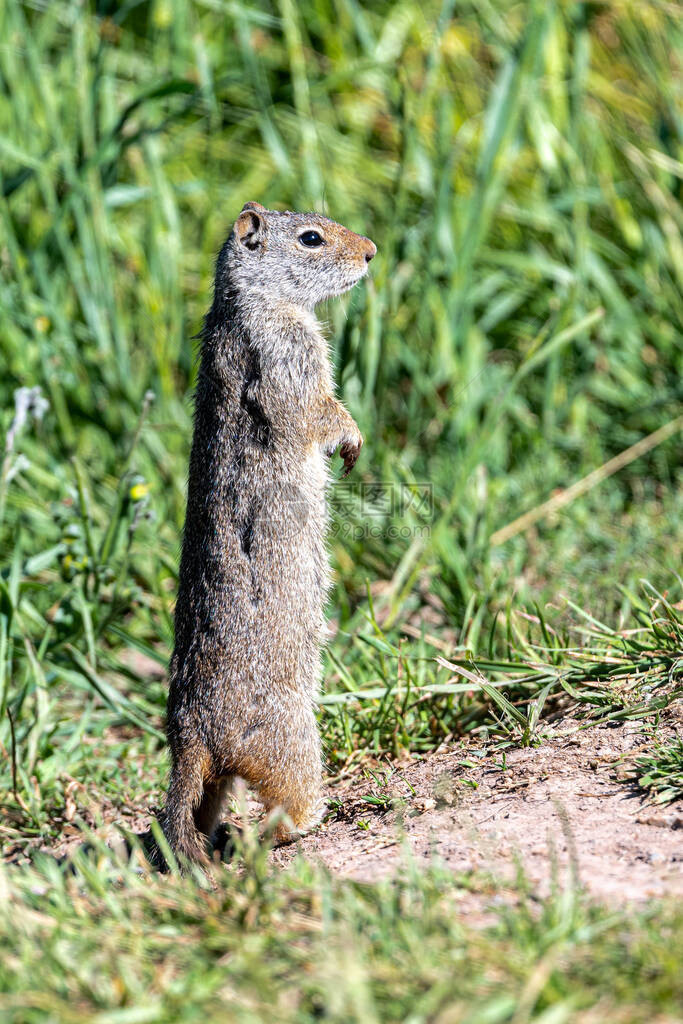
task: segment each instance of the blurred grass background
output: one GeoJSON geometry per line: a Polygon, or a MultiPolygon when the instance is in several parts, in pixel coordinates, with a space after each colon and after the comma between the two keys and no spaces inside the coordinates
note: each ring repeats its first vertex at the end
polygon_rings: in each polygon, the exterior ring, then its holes
{"type": "MultiPolygon", "coordinates": [[[[352,486],[333,488],[334,639],[327,654],[321,722],[328,762],[337,768],[364,754],[425,753],[468,732],[500,746],[540,741],[545,713],[585,713],[600,721],[658,717],[681,692],[683,507],[683,393],[680,81],[681,13],[668,2],[467,2],[144,0],[93,3],[4,0],[0,12],[0,424],[6,442],[0,475],[0,798],[2,847],[11,857],[104,820],[137,821],[164,786],[163,717],[189,445],[196,331],[211,299],[214,256],[244,202],[323,211],[378,243],[370,281],[324,310],[343,396],[367,440],[352,486]],[[673,422],[668,438],[561,509],[501,543],[500,530],[653,432],[673,422]]],[[[315,976],[299,1009],[282,994],[281,1019],[388,1019],[420,1005],[421,1021],[440,1003],[435,979],[455,947],[483,1016],[454,1003],[447,1020],[561,1020],[594,998],[623,1000],[629,1021],[674,1010],[676,961],[665,962],[671,925],[639,924],[634,938],[609,932],[611,917],[591,929],[570,900],[510,919],[489,945],[458,933],[427,877],[399,890],[334,890],[304,867],[293,896],[247,864],[245,889],[226,877],[208,915],[228,914],[240,943],[258,916],[262,945],[237,966],[233,981],[245,1000],[238,1019],[259,1020],[264,978],[301,969],[297,935],[319,963],[317,933],[331,926],[335,942],[368,940],[343,992],[315,976]],[[295,953],[271,945],[284,919],[295,953]],[[579,957],[568,970],[552,967],[567,950],[579,957]],[[636,947],[643,952],[628,977],[621,968],[636,947]],[[386,970],[400,946],[401,977],[386,970]],[[388,923],[373,933],[376,912],[388,923]]],[[[11,1020],[42,1020],[51,1005],[61,1020],[119,1006],[122,1020],[179,1019],[197,1005],[216,1007],[226,976],[216,967],[207,990],[204,963],[223,949],[194,893],[181,887],[150,908],[127,876],[134,903],[124,907],[87,864],[73,883],[49,864],[16,877],[0,923],[0,945],[7,953],[0,984],[11,1020]],[[104,907],[123,929],[112,934],[113,959],[70,975],[72,960],[83,958],[104,907]],[[128,911],[153,927],[136,933],[135,964],[108,978],[128,931],[128,911]],[[156,941],[198,929],[197,959],[156,941]],[[31,957],[49,948],[41,994],[31,957]],[[164,961],[174,984],[145,970],[164,961]]],[[[664,742],[642,757],[643,781],[668,801],[681,795],[681,750],[664,742]]]]}

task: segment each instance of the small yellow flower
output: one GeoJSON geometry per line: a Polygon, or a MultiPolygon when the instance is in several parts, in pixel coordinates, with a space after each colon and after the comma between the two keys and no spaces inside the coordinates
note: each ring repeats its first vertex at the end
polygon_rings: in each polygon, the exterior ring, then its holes
{"type": "Polygon", "coordinates": [[[72,568],[74,564],[74,560],[73,556],[68,552],[64,557],[62,561],[62,566],[63,570],[68,572],[72,568]]]}
{"type": "Polygon", "coordinates": [[[161,0],[154,6],[153,19],[155,27],[163,29],[167,28],[172,24],[173,18],[173,11],[170,4],[161,0]]]}
{"type": "Polygon", "coordinates": [[[137,483],[130,488],[129,495],[130,499],[135,502],[142,500],[149,492],[149,485],[145,483],[137,483]]]}
{"type": "Polygon", "coordinates": [[[44,315],[40,315],[35,319],[34,324],[36,331],[41,334],[45,334],[50,327],[50,321],[48,317],[44,315]]]}

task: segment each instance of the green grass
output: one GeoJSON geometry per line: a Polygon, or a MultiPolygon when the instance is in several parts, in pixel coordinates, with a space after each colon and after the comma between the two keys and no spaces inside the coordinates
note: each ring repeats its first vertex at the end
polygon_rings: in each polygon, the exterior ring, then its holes
{"type": "Polygon", "coordinates": [[[630,594],[635,613],[631,630],[614,630],[574,606],[575,626],[554,628],[538,607],[533,614],[509,611],[499,638],[494,627],[480,653],[474,656],[465,629],[458,643],[449,630],[450,652],[448,659],[434,649],[435,637],[425,637],[413,643],[392,642],[370,615],[370,628],[349,636],[343,656],[330,655],[337,672],[328,677],[337,690],[322,697],[324,734],[329,758],[341,758],[388,751],[394,755],[428,751],[442,743],[470,734],[529,745],[540,728],[541,716],[556,711],[595,723],[652,717],[683,697],[683,616],[664,597],[651,594],[651,603],[630,594]]]}
{"type": "Polygon", "coordinates": [[[683,797],[683,740],[678,736],[673,743],[657,743],[651,751],[637,758],[635,764],[639,785],[653,793],[656,802],[666,804],[683,797]]]}
{"type": "MultiPolygon", "coordinates": [[[[368,440],[351,484],[333,488],[334,638],[326,657],[321,727],[332,773],[368,755],[423,754],[467,735],[494,747],[540,743],[548,719],[573,713],[583,726],[628,718],[664,723],[682,683],[683,448],[680,429],[561,509],[500,544],[498,531],[683,413],[681,190],[683,171],[676,66],[681,23],[667,4],[372,2],[248,4],[182,0],[90,5],[6,1],[0,8],[0,430],[7,439],[0,470],[0,832],[5,850],[27,851],[113,817],[133,824],[161,799],[166,773],[163,719],[190,435],[195,336],[210,300],[214,255],[246,199],[287,208],[317,208],[375,239],[379,249],[368,284],[324,310],[342,395],[368,440]],[[48,406],[18,423],[15,405],[37,386],[48,406]]],[[[252,920],[242,875],[226,877],[213,894],[172,879],[149,886],[128,873],[118,889],[108,867],[70,876],[47,864],[7,871],[2,904],[9,956],[0,987],[10,1019],[144,1020],[213,1010],[233,992],[243,1020],[262,1017],[264,984],[272,985],[284,1019],[330,1019],[563,1020],[599,999],[629,1020],[675,1015],[670,934],[681,935],[676,914],[624,922],[577,902],[560,925],[552,902],[535,916],[520,910],[491,933],[472,932],[450,911],[458,886],[435,875],[372,890],[331,882],[303,865],[289,879],[258,875],[267,897],[252,920]],[[88,961],[98,943],[113,953],[88,961]]],[[[680,750],[656,731],[637,771],[658,800],[680,796],[680,750]]]]}
{"type": "MultiPolygon", "coordinates": [[[[441,1021],[469,1023],[592,1020],[588,1011],[598,1007],[602,1019],[631,1022],[679,1019],[683,998],[680,970],[682,924],[680,908],[630,915],[610,913],[590,904],[571,884],[556,884],[553,894],[540,902],[526,895],[521,878],[519,898],[506,897],[484,923],[472,923],[462,908],[469,888],[435,865],[418,873],[408,859],[396,880],[371,886],[339,882],[302,860],[282,874],[267,868],[265,850],[248,840],[234,871],[220,873],[213,888],[196,879],[161,878],[154,885],[102,852],[66,871],[47,860],[17,874],[6,868],[0,876],[0,1013],[6,1022],[63,1021],[190,1021],[206,1017],[243,1021],[441,1021]],[[40,948],[39,975],[32,959],[40,948]]],[[[481,883],[492,898],[496,889],[481,883]]]]}

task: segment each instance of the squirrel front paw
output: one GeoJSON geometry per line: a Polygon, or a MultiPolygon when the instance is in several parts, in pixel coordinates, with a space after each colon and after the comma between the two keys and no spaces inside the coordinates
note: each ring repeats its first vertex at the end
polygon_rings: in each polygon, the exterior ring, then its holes
{"type": "Polygon", "coordinates": [[[344,468],[342,473],[342,477],[347,476],[353,468],[359,456],[363,442],[362,436],[358,434],[356,439],[345,441],[341,444],[339,452],[344,464],[344,468]]]}
{"type": "Polygon", "coordinates": [[[323,407],[321,418],[321,427],[319,436],[322,448],[327,456],[332,456],[338,447],[344,465],[342,476],[347,476],[357,461],[363,442],[363,438],[357,425],[351,416],[343,406],[329,395],[323,407]]]}

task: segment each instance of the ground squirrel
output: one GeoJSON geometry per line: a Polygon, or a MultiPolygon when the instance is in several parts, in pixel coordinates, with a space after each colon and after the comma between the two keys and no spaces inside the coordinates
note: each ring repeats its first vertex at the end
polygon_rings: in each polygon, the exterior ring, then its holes
{"type": "Polygon", "coordinates": [[[346,474],[354,465],[363,441],[356,423],[335,396],[328,347],[312,310],[322,300],[346,292],[363,277],[377,250],[373,242],[320,215],[270,211],[255,202],[246,203],[217,259],[214,300],[201,332],[201,358],[195,398],[194,427],[168,703],[168,735],[173,765],[162,827],[172,850],[182,860],[205,862],[207,845],[233,778],[240,775],[252,786],[267,810],[282,806],[293,827],[281,826],[280,838],[301,834],[319,822],[323,814],[321,749],[315,714],[329,570],[326,549],[326,459],[339,447],[346,474]]]}

